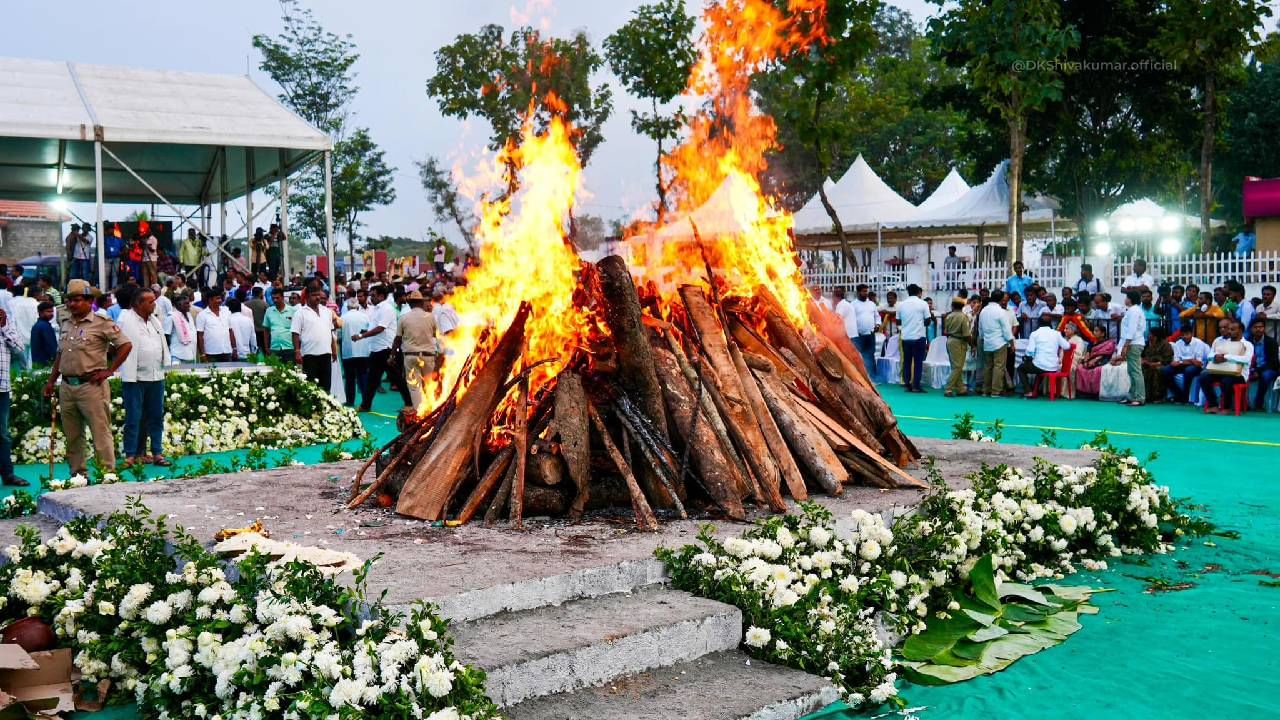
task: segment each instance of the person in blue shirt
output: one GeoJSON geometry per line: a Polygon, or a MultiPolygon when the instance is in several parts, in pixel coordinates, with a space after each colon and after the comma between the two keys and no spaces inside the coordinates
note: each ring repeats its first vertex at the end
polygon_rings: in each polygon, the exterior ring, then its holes
{"type": "Polygon", "coordinates": [[[47,366],[51,365],[58,352],[58,336],[51,322],[54,316],[55,307],[52,302],[45,301],[38,304],[38,318],[32,329],[30,344],[33,366],[47,366]]]}
{"type": "Polygon", "coordinates": [[[1026,296],[1027,288],[1033,284],[1034,280],[1029,274],[1025,274],[1024,265],[1020,260],[1013,263],[1013,274],[1006,280],[1005,291],[1008,295],[1016,294],[1022,297],[1026,296]]]}

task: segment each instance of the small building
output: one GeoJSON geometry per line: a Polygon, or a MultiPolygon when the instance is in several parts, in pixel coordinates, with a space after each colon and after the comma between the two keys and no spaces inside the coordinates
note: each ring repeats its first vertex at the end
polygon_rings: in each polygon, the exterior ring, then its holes
{"type": "Polygon", "coordinates": [[[64,252],[63,241],[63,223],[72,219],[44,202],[0,200],[0,261],[10,265],[22,259],[38,255],[59,256],[64,252]]]}
{"type": "Polygon", "coordinates": [[[1246,224],[1253,224],[1256,234],[1256,252],[1280,252],[1280,178],[1263,179],[1251,177],[1246,177],[1243,187],[1243,207],[1246,224]]]}

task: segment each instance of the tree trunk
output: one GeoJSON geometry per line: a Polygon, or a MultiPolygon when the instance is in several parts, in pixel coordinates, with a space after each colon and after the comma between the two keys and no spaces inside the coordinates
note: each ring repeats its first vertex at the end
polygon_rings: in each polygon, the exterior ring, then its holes
{"type": "Polygon", "coordinates": [[[1012,263],[1023,260],[1023,253],[1021,230],[1021,204],[1023,163],[1026,141],[1026,119],[1024,114],[1008,120],[1010,147],[1010,164],[1008,173],[1009,197],[1008,234],[1009,241],[1008,264],[1012,273],[1012,263]]]}
{"type": "MultiPolygon", "coordinates": [[[[656,211],[658,225],[664,224],[667,207],[666,196],[666,190],[662,174],[662,160],[664,156],[664,143],[660,133],[657,139],[657,155],[655,161],[656,185],[658,200],[656,211]]],[[[656,122],[658,112],[657,101],[656,97],[651,99],[653,114],[656,122]]],[[[662,133],[659,127],[658,132],[662,133]]]]}
{"type": "Polygon", "coordinates": [[[1216,79],[1212,74],[1208,74],[1205,79],[1202,103],[1203,121],[1200,166],[1200,209],[1201,243],[1202,250],[1209,250],[1211,235],[1211,213],[1213,201],[1212,184],[1212,168],[1216,135],[1216,79]]]}
{"type": "MultiPolygon", "coordinates": [[[[620,370],[618,380],[648,417],[665,442],[670,438],[662,392],[654,366],[652,347],[642,320],[640,303],[634,282],[622,257],[614,255],[605,258],[597,264],[600,271],[601,288],[605,301],[605,319],[617,349],[620,370]]],[[[673,501],[652,468],[643,467],[639,475],[648,496],[656,506],[663,508],[673,507],[673,501]]]]}
{"type": "Polygon", "coordinates": [[[826,194],[824,185],[829,167],[829,163],[824,160],[821,134],[817,128],[822,111],[823,99],[826,94],[826,87],[816,94],[811,121],[812,125],[811,129],[814,139],[814,150],[822,176],[818,188],[818,194],[825,210],[832,221],[841,247],[841,251],[850,269],[856,269],[858,264],[849,245],[841,220],[826,194]]]}

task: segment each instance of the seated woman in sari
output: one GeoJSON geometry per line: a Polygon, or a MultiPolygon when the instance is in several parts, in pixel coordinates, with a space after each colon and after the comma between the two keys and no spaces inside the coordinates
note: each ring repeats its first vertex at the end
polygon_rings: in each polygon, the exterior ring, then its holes
{"type": "Polygon", "coordinates": [[[1081,362],[1076,374],[1076,391],[1089,395],[1098,395],[1101,385],[1103,369],[1108,366],[1116,348],[1115,340],[1106,337],[1107,331],[1106,326],[1099,324],[1095,330],[1095,334],[1099,340],[1081,362]]]}

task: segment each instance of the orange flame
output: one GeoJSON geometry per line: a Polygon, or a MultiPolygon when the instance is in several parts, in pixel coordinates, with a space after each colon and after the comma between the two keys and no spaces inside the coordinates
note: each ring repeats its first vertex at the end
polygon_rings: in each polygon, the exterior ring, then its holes
{"type": "Polygon", "coordinates": [[[465,359],[475,353],[478,368],[514,318],[521,301],[529,301],[534,309],[526,325],[526,363],[553,360],[535,368],[529,379],[535,391],[563,369],[588,322],[586,311],[574,303],[581,261],[566,240],[565,222],[579,186],[581,169],[571,139],[571,130],[560,118],[553,118],[545,132],[536,132],[529,121],[524,124],[520,144],[510,144],[494,158],[494,175],[499,175],[507,168],[519,168],[522,186],[514,196],[481,203],[481,220],[477,229],[480,263],[466,274],[466,284],[457,288],[449,301],[460,317],[459,327],[444,342],[452,354],[439,373],[425,380],[421,415],[429,411],[439,402],[441,393],[458,383],[465,359]]]}
{"type": "Polygon", "coordinates": [[[671,300],[677,285],[705,283],[704,256],[733,294],[751,295],[765,289],[774,296],[797,326],[808,328],[807,297],[790,232],[792,219],[763,194],[757,179],[766,166],[766,152],[776,147],[777,130],[773,120],[756,109],[750,98],[750,76],[770,63],[825,42],[826,0],[791,0],[785,12],[768,0],[728,0],[708,7],[703,16],[706,29],[699,61],[685,94],[708,99],[708,107],[693,117],[688,139],[663,161],[674,177],[673,188],[679,217],[664,227],[643,229],[633,235],[632,250],[637,272],[654,281],[666,300],[671,300]],[[701,244],[692,237],[696,225],[701,244]]]}

